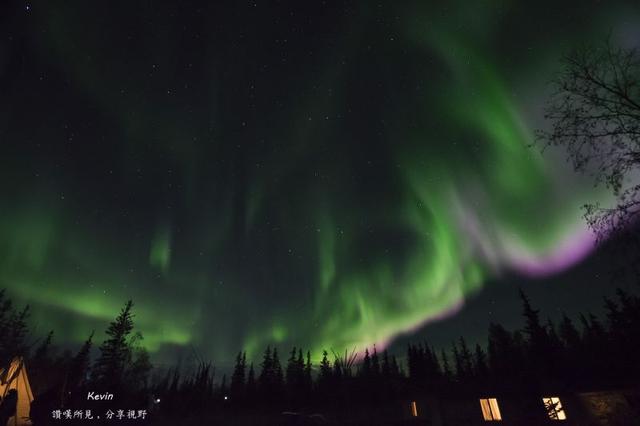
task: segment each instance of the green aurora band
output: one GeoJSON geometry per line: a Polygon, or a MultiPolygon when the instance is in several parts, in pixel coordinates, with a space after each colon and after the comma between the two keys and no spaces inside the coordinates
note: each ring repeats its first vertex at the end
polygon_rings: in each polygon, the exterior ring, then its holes
{"type": "MultiPolygon", "coordinates": [[[[258,49],[227,48],[216,35],[201,41],[205,66],[213,71],[201,78],[195,107],[189,106],[189,94],[181,97],[174,80],[181,43],[168,35],[161,49],[134,44],[132,54],[100,51],[102,29],[88,30],[71,7],[44,11],[31,19],[47,29],[48,37],[33,41],[35,55],[70,82],[69,94],[94,115],[102,140],[80,125],[73,137],[86,139],[105,160],[88,166],[65,163],[64,141],[38,152],[17,148],[1,162],[3,183],[0,198],[0,282],[18,302],[31,304],[38,333],[54,328],[61,339],[79,343],[94,329],[102,331],[128,298],[134,299],[136,319],[148,349],[158,354],[172,347],[193,345],[210,357],[227,361],[242,347],[254,358],[267,344],[308,347],[317,358],[323,349],[386,347],[398,334],[409,333],[430,321],[452,314],[488,280],[508,270],[535,277],[556,273],[578,262],[591,251],[593,241],[582,220],[579,206],[588,201],[610,202],[607,196],[572,174],[558,152],[543,156],[531,145],[535,126],[540,126],[545,80],[562,50],[586,31],[597,35],[620,15],[591,28],[576,24],[575,33],[519,34],[521,45],[539,44],[543,54],[529,55],[503,41],[511,16],[527,16],[526,6],[507,3],[483,9],[466,8],[462,2],[446,15],[436,6],[398,6],[391,29],[381,35],[375,8],[363,4],[351,25],[337,24],[337,43],[308,60],[291,60],[271,89],[253,68],[228,81],[229,74],[260,61],[258,49]],[[244,118],[238,114],[241,97],[255,89],[269,99],[244,118]],[[563,39],[551,53],[546,46],[554,37],[563,39]],[[155,81],[141,80],[156,72],[155,81]]],[[[59,114],[44,118],[56,102],[43,100],[41,125],[24,132],[15,129],[21,110],[1,107],[2,138],[42,143],[71,134],[59,114]]]]}

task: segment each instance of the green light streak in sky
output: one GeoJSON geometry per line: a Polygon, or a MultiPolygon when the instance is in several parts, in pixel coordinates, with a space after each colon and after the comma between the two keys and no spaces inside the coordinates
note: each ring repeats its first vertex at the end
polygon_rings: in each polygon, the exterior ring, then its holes
{"type": "Polygon", "coordinates": [[[150,265],[160,270],[164,274],[166,274],[170,265],[170,233],[169,228],[165,227],[157,233],[151,244],[149,259],[150,265]]]}
{"type": "MultiPolygon", "coordinates": [[[[2,190],[0,194],[0,281],[20,303],[31,303],[38,328],[53,327],[61,338],[79,344],[94,328],[102,331],[128,299],[134,299],[137,324],[149,349],[157,353],[177,345],[192,345],[214,359],[229,360],[242,347],[254,358],[268,344],[308,348],[319,358],[322,350],[384,345],[397,336],[459,309],[464,301],[504,271],[538,262],[544,271],[546,256],[563,257],[555,251],[584,230],[579,208],[585,201],[607,198],[575,178],[568,186],[566,167],[530,148],[534,120],[523,111],[541,101],[520,98],[512,74],[527,75],[524,86],[543,87],[545,77],[532,72],[536,60],[508,50],[500,32],[502,15],[524,6],[504,2],[481,8],[460,2],[449,14],[432,5],[393,6],[393,23],[380,25],[378,8],[364,2],[349,25],[336,24],[335,44],[284,62],[280,57],[267,68],[254,65],[269,61],[256,46],[228,47],[226,38],[207,33],[196,59],[201,62],[199,74],[181,62],[183,48],[176,37],[161,46],[131,46],[135,54],[123,61],[122,52],[97,49],[112,28],[83,28],[80,12],[68,7],[32,18],[49,32],[33,41],[36,58],[65,79],[65,94],[91,112],[86,139],[97,145],[89,159],[67,152],[69,116],[29,129],[10,127],[15,117],[2,117],[2,135],[18,147],[10,161],[0,159],[2,190]],[[41,144],[22,153],[19,146],[31,140],[41,144]],[[509,54],[518,55],[523,64],[504,63],[509,54]],[[54,148],[41,154],[39,149],[50,140],[54,148]]],[[[254,37],[261,40],[272,29],[257,21],[254,37]]],[[[44,109],[57,112],[48,97],[44,109]]],[[[535,45],[534,34],[521,42],[535,45]]]]}

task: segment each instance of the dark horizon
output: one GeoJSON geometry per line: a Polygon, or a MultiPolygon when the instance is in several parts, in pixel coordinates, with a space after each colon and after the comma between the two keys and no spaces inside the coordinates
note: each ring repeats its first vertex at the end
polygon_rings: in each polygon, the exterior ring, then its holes
{"type": "MultiPolygon", "coordinates": [[[[544,320],[545,316],[524,292],[519,293],[521,315],[525,323],[517,330],[508,330],[495,321],[490,324],[485,346],[475,345],[461,337],[453,341],[450,348],[439,350],[426,341],[407,344],[405,362],[387,351],[367,350],[357,360],[356,353],[323,353],[321,362],[313,365],[310,352],[294,348],[289,352],[267,346],[259,364],[246,359],[246,353],[238,353],[232,374],[223,374],[208,360],[200,359],[194,369],[174,364],[169,370],[149,365],[147,352],[131,339],[137,333],[132,302],[127,303],[107,329],[107,339],[100,343],[89,338],[76,354],[59,352],[51,335],[35,347],[31,342],[28,311],[13,306],[4,291],[0,294],[0,343],[0,371],[19,363],[23,376],[12,375],[8,383],[22,395],[31,394],[30,412],[19,403],[18,415],[30,417],[36,425],[53,424],[72,415],[115,415],[111,405],[128,408],[126,418],[158,425],[169,424],[186,415],[186,425],[204,421],[233,421],[237,424],[291,425],[310,424],[362,425],[379,424],[429,424],[447,419],[450,424],[469,425],[493,419],[506,420],[505,424],[542,425],[562,419],[576,425],[600,425],[599,421],[607,418],[625,426],[635,415],[633,400],[640,398],[636,383],[640,374],[636,359],[640,333],[640,295],[618,289],[615,298],[605,298],[605,314],[599,317],[588,312],[556,321],[544,320]],[[92,346],[98,347],[95,359],[88,358],[92,346]],[[617,402],[613,411],[610,402],[622,397],[627,403],[617,402]],[[15,352],[26,356],[15,358],[15,352]]],[[[2,383],[0,389],[4,398],[0,404],[0,421],[10,398],[6,391],[9,387],[2,383]]]]}

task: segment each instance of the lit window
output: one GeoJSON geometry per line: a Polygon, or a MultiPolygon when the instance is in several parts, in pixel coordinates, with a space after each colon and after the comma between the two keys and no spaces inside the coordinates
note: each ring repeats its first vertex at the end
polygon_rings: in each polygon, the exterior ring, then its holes
{"type": "Polygon", "coordinates": [[[487,399],[480,399],[480,403],[484,420],[487,421],[502,421],[500,410],[498,404],[497,399],[493,398],[489,398],[487,399]]]}
{"type": "Polygon", "coordinates": [[[566,420],[566,415],[562,406],[560,399],[557,397],[543,397],[543,401],[547,414],[551,420],[566,420]]]}
{"type": "Polygon", "coordinates": [[[412,401],[411,404],[411,413],[413,417],[417,417],[418,415],[416,402],[414,401],[412,401]]]}

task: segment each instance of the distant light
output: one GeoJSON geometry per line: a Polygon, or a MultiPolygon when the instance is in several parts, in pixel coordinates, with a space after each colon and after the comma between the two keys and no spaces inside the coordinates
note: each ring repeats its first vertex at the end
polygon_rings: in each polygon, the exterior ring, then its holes
{"type": "Polygon", "coordinates": [[[158,398],[154,401],[157,403],[160,403],[161,402],[160,398],[158,398]]]}
{"type": "Polygon", "coordinates": [[[411,413],[413,417],[417,417],[418,415],[416,401],[412,401],[411,404],[411,413]]]}
{"type": "Polygon", "coordinates": [[[225,395],[224,398],[224,400],[228,400],[228,396],[225,395]]]}

